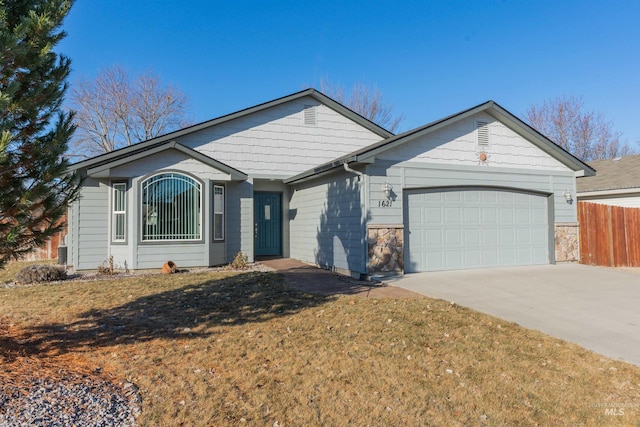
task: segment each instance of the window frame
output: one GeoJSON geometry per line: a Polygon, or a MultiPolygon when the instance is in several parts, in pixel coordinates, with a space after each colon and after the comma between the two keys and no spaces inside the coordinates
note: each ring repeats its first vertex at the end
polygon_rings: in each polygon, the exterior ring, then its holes
{"type": "Polygon", "coordinates": [[[111,183],[111,227],[111,232],[110,234],[112,243],[122,244],[126,244],[128,235],[127,230],[127,197],[128,183],[125,181],[115,181],[111,183]],[[116,216],[123,216],[123,238],[117,238],[117,223],[116,216]],[[119,191],[122,197],[123,210],[116,210],[118,191],[119,191]],[[116,187],[122,188],[120,190],[116,187]]]}
{"type": "Polygon", "coordinates": [[[212,231],[213,233],[212,238],[214,242],[224,242],[226,237],[226,189],[224,185],[214,183],[212,193],[212,218],[213,222],[212,227],[212,231]],[[216,201],[216,189],[222,189],[222,206],[220,211],[218,211],[219,206],[217,206],[216,201]],[[217,237],[216,234],[217,229],[216,226],[216,216],[220,214],[222,218],[221,225],[221,237],[217,237]]]}
{"type": "MultiPolygon", "coordinates": [[[[183,243],[193,243],[202,242],[204,229],[203,222],[204,215],[203,196],[203,183],[198,179],[192,175],[182,171],[165,170],[150,175],[141,180],[139,185],[140,191],[139,195],[140,223],[139,240],[141,244],[174,243],[178,244],[183,243]],[[147,183],[162,175],[171,175],[171,178],[182,178],[182,180],[187,182],[192,181],[198,191],[197,206],[198,211],[197,222],[197,237],[189,238],[167,238],[166,236],[162,238],[148,238],[145,232],[145,210],[144,206],[147,204],[144,197],[147,183]]],[[[155,234],[162,236],[162,234],[155,234]]]]}

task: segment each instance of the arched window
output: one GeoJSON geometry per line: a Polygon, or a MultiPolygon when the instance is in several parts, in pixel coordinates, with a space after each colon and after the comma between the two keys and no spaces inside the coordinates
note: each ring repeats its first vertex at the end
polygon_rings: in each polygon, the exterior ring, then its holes
{"type": "Polygon", "coordinates": [[[142,241],[177,240],[199,240],[201,236],[201,185],[194,179],[178,173],[163,173],[153,176],[142,182],[141,210],[142,214],[142,241]]]}

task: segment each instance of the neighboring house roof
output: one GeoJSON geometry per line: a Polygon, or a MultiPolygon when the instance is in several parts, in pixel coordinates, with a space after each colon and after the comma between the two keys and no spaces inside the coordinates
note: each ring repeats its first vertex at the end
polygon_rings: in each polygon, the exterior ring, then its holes
{"type": "Polygon", "coordinates": [[[329,162],[285,180],[286,184],[306,179],[314,175],[325,172],[348,163],[371,163],[376,155],[396,147],[417,138],[438,130],[455,122],[472,116],[481,112],[487,113],[508,126],[551,156],[576,172],[580,172],[587,176],[595,175],[595,170],[553,142],[533,128],[499,105],[491,100],[484,103],[398,135],[393,136],[364,148],[353,152],[329,162]]]}
{"type": "Polygon", "coordinates": [[[636,189],[640,189],[640,155],[632,155],[623,157],[617,157],[613,159],[591,161],[589,165],[598,171],[596,176],[583,177],[577,180],[577,193],[584,193],[619,190],[636,189]]]}
{"type": "Polygon", "coordinates": [[[383,138],[388,138],[394,135],[392,133],[318,91],[311,88],[242,110],[191,126],[148,140],[144,141],[76,163],[70,166],[70,170],[75,170],[93,166],[115,158],[125,156],[155,146],[156,144],[176,139],[182,136],[235,119],[305,97],[310,97],[357,123],[367,129],[383,138]]]}
{"type": "Polygon", "coordinates": [[[175,141],[163,141],[150,146],[146,146],[132,152],[128,152],[115,157],[106,158],[97,163],[93,163],[87,171],[87,176],[98,177],[108,177],[110,169],[135,161],[160,152],[172,149],[182,152],[188,156],[229,175],[231,180],[245,180],[249,177],[244,173],[232,167],[190,148],[183,145],[175,141]]]}

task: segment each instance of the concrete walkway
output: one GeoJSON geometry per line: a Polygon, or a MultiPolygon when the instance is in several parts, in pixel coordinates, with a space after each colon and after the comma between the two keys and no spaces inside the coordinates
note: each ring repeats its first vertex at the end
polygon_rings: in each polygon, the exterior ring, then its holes
{"type": "Polygon", "coordinates": [[[288,285],[294,288],[305,292],[323,295],[349,295],[366,298],[411,298],[422,297],[422,295],[400,287],[356,280],[352,278],[315,267],[290,258],[276,258],[278,259],[261,260],[260,263],[274,269],[283,274],[288,285]]]}
{"type": "Polygon", "coordinates": [[[407,274],[387,281],[391,284],[434,298],[446,300],[535,329],[556,337],[576,343],[586,348],[607,356],[640,365],[640,274],[631,271],[574,264],[553,265],[407,274]]]}

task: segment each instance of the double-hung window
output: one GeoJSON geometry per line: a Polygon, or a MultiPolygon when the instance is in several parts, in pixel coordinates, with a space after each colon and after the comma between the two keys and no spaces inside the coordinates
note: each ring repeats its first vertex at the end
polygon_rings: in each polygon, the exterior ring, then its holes
{"type": "Polygon", "coordinates": [[[142,241],[193,240],[201,239],[202,220],[201,199],[201,184],[191,177],[177,173],[161,173],[148,178],[141,183],[142,192],[141,201],[142,225],[142,241]]]}
{"type": "Polygon", "coordinates": [[[214,240],[224,240],[224,190],[224,186],[214,185],[213,209],[214,223],[213,232],[214,230],[214,240]]]}
{"type": "Polygon", "coordinates": [[[126,242],[126,183],[114,183],[112,186],[113,190],[112,211],[112,242],[126,242]]]}

